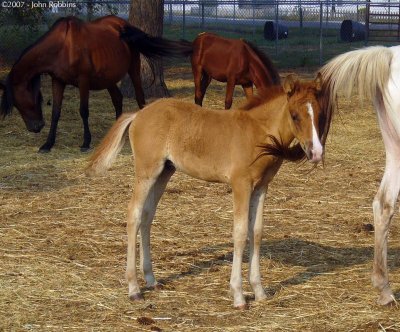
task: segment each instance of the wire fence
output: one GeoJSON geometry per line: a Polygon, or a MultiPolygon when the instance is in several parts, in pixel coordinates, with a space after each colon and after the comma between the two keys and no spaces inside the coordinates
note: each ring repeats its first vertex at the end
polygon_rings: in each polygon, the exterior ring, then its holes
{"type": "MultiPolygon", "coordinates": [[[[388,1],[380,2],[331,0],[327,1],[299,0],[294,1],[256,0],[164,0],[164,33],[167,38],[177,39],[181,38],[192,40],[201,31],[211,31],[235,38],[245,38],[255,43],[268,53],[281,68],[317,66],[337,54],[369,44],[381,44],[394,45],[400,42],[400,18],[399,13],[400,3],[388,1]]],[[[86,19],[92,19],[112,13],[126,19],[129,15],[130,1],[116,1],[86,0],[73,2],[63,1],[39,1],[27,3],[20,1],[2,1],[0,7],[0,66],[6,66],[13,63],[24,48],[33,42],[50,27],[55,20],[62,16],[73,15],[86,19]]]]}

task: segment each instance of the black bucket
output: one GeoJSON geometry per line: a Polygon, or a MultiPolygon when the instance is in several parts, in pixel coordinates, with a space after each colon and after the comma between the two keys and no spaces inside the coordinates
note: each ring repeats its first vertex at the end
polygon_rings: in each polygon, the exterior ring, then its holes
{"type": "Polygon", "coordinates": [[[288,38],[288,27],[283,25],[278,22],[278,24],[277,25],[275,21],[266,21],[265,25],[264,26],[264,39],[271,40],[275,40],[277,34],[276,25],[278,29],[278,39],[283,39],[288,38]]]}
{"type": "Polygon", "coordinates": [[[365,25],[361,23],[355,21],[349,20],[344,20],[341,25],[340,32],[340,37],[342,41],[348,42],[361,41],[365,40],[365,25]]]}

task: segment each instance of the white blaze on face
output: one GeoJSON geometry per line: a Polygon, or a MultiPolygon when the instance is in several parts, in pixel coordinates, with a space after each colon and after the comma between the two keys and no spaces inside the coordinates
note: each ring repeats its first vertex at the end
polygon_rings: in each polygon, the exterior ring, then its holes
{"type": "Polygon", "coordinates": [[[323,148],[321,144],[315,127],[314,120],[314,112],[311,103],[307,103],[308,112],[310,116],[312,124],[312,142],[313,146],[311,151],[312,153],[312,160],[310,161],[320,161],[322,158],[323,148]]]}

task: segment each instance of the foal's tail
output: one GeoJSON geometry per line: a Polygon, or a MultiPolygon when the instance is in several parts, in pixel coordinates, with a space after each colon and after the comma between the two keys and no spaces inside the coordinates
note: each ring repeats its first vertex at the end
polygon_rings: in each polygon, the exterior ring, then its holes
{"type": "Polygon", "coordinates": [[[154,37],[149,35],[143,31],[131,25],[126,25],[121,33],[121,38],[130,46],[148,58],[152,59],[166,57],[185,57],[190,56],[193,52],[193,46],[191,42],[185,40],[175,41],[170,40],[159,37],[154,37]]]}
{"type": "Polygon", "coordinates": [[[110,168],[113,162],[125,143],[125,134],[128,129],[130,125],[136,117],[137,113],[128,113],[126,114],[122,114],[111,128],[93,154],[89,159],[89,163],[86,169],[86,174],[89,176],[101,175],[108,169],[110,168]]]}

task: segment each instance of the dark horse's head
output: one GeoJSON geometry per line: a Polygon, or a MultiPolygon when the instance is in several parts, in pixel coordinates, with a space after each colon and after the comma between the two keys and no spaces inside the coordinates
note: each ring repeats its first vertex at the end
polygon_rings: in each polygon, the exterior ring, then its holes
{"type": "Polygon", "coordinates": [[[0,107],[0,116],[3,118],[11,113],[13,106],[17,108],[21,115],[28,130],[35,133],[40,132],[44,126],[44,122],[42,110],[42,96],[40,90],[40,75],[35,76],[31,80],[13,84],[12,75],[10,74],[4,83],[0,83],[0,89],[4,89],[0,107]]]}

